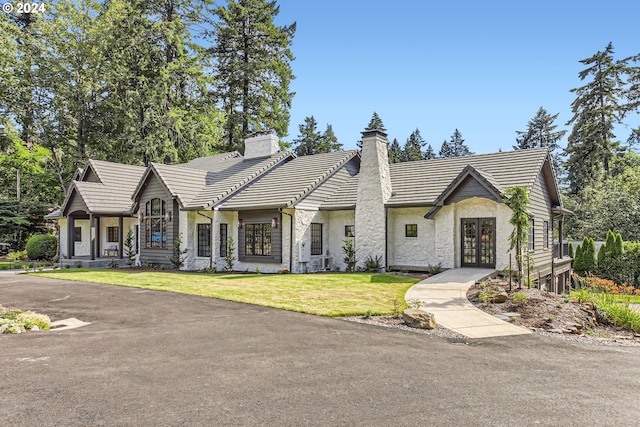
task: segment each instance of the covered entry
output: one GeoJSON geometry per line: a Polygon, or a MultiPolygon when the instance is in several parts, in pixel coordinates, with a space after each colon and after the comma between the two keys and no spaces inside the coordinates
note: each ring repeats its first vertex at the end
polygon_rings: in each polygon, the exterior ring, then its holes
{"type": "Polygon", "coordinates": [[[461,267],[470,267],[495,268],[496,260],[496,218],[463,218],[461,221],[461,267]]]}

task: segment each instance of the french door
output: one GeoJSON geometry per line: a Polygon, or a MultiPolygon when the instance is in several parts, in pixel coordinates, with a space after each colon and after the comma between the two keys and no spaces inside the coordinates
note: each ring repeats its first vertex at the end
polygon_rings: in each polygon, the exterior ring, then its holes
{"type": "Polygon", "coordinates": [[[461,223],[461,267],[470,267],[495,268],[496,240],[495,226],[496,222],[495,218],[462,218],[461,223]]]}

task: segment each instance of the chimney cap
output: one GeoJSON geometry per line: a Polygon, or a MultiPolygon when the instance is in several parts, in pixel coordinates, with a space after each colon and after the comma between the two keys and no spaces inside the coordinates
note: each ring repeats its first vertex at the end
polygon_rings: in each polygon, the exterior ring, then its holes
{"type": "Polygon", "coordinates": [[[362,138],[365,138],[379,136],[382,138],[386,139],[387,135],[386,133],[381,130],[377,129],[365,129],[365,130],[361,132],[362,136],[362,138]]]}
{"type": "Polygon", "coordinates": [[[276,135],[274,130],[260,130],[251,133],[246,136],[247,139],[261,136],[272,135],[276,135]]]}

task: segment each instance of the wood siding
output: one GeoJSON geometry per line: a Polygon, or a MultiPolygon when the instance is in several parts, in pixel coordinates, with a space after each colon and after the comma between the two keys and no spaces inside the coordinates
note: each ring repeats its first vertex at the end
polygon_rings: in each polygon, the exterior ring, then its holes
{"type": "Polygon", "coordinates": [[[89,210],[81,197],[78,192],[74,189],[72,194],[71,199],[67,205],[66,212],[63,214],[67,215],[74,212],[78,211],[82,211],[88,214],[89,210]]]}
{"type": "Polygon", "coordinates": [[[83,179],[83,181],[88,182],[101,183],[101,181],[100,180],[91,167],[89,167],[83,179]]]}
{"type": "Polygon", "coordinates": [[[553,250],[552,240],[553,236],[552,229],[552,216],[551,211],[552,205],[546,183],[542,171],[537,177],[529,195],[530,196],[529,211],[534,221],[534,251],[528,254],[532,256],[534,263],[534,267],[533,271],[538,271],[550,273],[550,266],[553,250]],[[543,246],[543,239],[544,221],[549,222],[549,248],[545,249],[543,246]]]}
{"type": "Polygon", "coordinates": [[[445,202],[446,204],[455,203],[471,197],[483,197],[493,201],[497,201],[494,195],[489,192],[483,185],[478,182],[475,178],[468,176],[464,180],[447,199],[445,202]]]}
{"type": "Polygon", "coordinates": [[[269,263],[278,262],[282,262],[282,220],[280,212],[276,210],[261,210],[259,211],[242,211],[238,212],[238,218],[243,221],[243,227],[238,229],[238,240],[237,244],[238,252],[238,260],[245,262],[265,262],[269,263]],[[249,256],[245,255],[245,232],[246,228],[244,225],[248,224],[271,223],[273,217],[278,218],[278,228],[271,228],[271,234],[272,256],[249,256]]]}
{"type": "Polygon", "coordinates": [[[146,227],[144,221],[141,225],[140,232],[140,258],[142,263],[150,263],[154,265],[161,265],[172,266],[168,258],[172,256],[174,239],[178,233],[179,221],[179,208],[177,204],[167,192],[162,184],[154,174],[150,174],[139,196],[140,205],[139,209],[139,213],[145,213],[145,206],[148,201],[155,198],[159,198],[165,201],[165,212],[172,212],[172,218],[166,225],[166,248],[146,248],[146,227]]]}

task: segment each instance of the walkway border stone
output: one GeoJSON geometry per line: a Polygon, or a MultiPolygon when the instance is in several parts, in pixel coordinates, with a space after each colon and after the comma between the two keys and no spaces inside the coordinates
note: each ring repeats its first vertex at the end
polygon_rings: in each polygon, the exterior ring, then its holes
{"type": "Polygon", "coordinates": [[[436,322],[440,325],[470,338],[478,338],[530,334],[531,330],[508,323],[478,309],[469,302],[466,296],[467,290],[477,282],[493,274],[496,270],[490,269],[456,268],[430,277],[409,288],[405,295],[405,301],[417,300],[421,301],[421,307],[434,314],[436,322]]]}

